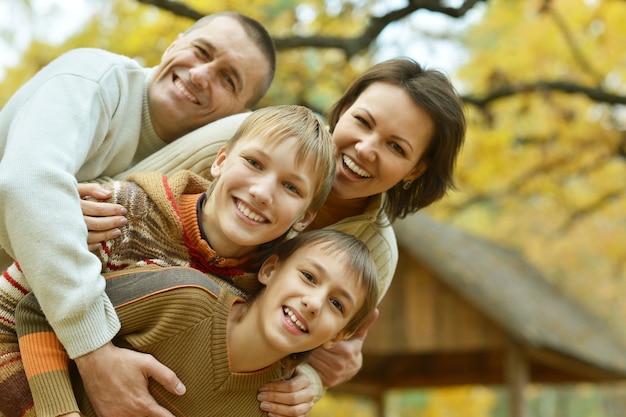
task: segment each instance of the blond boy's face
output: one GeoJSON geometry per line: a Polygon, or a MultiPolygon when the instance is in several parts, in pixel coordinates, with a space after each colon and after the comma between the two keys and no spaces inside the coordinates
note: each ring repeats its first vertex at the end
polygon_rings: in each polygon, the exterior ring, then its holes
{"type": "Polygon", "coordinates": [[[348,264],[346,255],[332,247],[328,248],[323,243],[299,248],[288,259],[278,262],[276,255],[272,255],[264,264],[259,273],[259,280],[266,285],[263,295],[253,303],[261,334],[279,353],[284,354],[309,350],[321,346],[329,348],[344,338],[343,330],[362,305],[365,298],[365,290],[360,284],[360,280],[353,269],[348,264]]]}
{"type": "Polygon", "coordinates": [[[259,245],[276,239],[292,228],[301,232],[316,216],[309,208],[314,194],[313,164],[309,161],[297,165],[294,156],[297,150],[297,139],[291,138],[273,142],[243,137],[231,149],[221,148],[210,171],[217,182],[202,211],[202,226],[214,250],[221,256],[230,257],[240,257],[256,249],[259,245]]]}

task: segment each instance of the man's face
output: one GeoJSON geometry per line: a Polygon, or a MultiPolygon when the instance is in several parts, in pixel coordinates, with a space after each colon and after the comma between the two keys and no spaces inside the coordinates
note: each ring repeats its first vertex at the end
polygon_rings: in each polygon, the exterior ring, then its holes
{"type": "Polygon", "coordinates": [[[186,34],[181,34],[166,50],[150,84],[148,93],[151,118],[156,132],[164,141],[169,142],[192,130],[223,117],[248,110],[246,104],[264,81],[270,69],[267,59],[256,45],[249,37],[238,21],[228,16],[217,16],[206,24],[186,34]]]}

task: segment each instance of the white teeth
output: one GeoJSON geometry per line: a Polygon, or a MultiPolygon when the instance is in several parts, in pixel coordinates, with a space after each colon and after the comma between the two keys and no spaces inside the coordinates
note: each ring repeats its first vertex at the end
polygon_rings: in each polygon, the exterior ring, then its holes
{"type": "Polygon", "coordinates": [[[296,316],[289,308],[285,307],[284,306],[283,310],[286,315],[290,318],[292,322],[298,326],[303,332],[308,332],[307,328],[300,322],[299,321],[296,316]]]}
{"type": "Polygon", "coordinates": [[[190,100],[195,103],[198,103],[198,101],[194,96],[189,93],[180,80],[181,79],[176,79],[174,83],[178,90],[186,97],[190,100]]]}
{"type": "Polygon", "coordinates": [[[368,178],[371,177],[371,174],[361,168],[348,156],[344,154],[343,157],[343,161],[346,166],[352,171],[356,174],[364,178],[368,178]]]}
{"type": "Polygon", "coordinates": [[[237,201],[237,207],[242,214],[252,220],[258,222],[264,222],[265,220],[264,218],[252,212],[246,207],[245,207],[241,201],[237,201]]]}

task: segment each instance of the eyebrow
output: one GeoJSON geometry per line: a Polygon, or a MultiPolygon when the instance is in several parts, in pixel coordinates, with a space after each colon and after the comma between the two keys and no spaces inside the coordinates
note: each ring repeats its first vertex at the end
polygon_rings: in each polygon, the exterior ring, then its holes
{"type": "MultiPolygon", "coordinates": [[[[406,144],[413,152],[413,146],[412,146],[410,141],[403,137],[396,135],[391,135],[392,138],[395,138],[406,143],[406,144]]],[[[368,114],[369,118],[371,118],[375,126],[377,123],[375,117],[373,116],[369,110],[363,107],[357,107],[357,109],[359,109],[363,111],[368,114]]]]}
{"type": "MultiPolygon", "coordinates": [[[[241,94],[244,89],[244,82],[242,77],[240,73],[236,68],[229,64],[228,66],[228,70],[233,76],[236,80],[235,85],[235,90],[237,94],[241,94]]],[[[214,43],[207,39],[203,38],[198,38],[197,41],[203,44],[215,54],[217,52],[221,52],[221,50],[214,45],[214,43]]]]}

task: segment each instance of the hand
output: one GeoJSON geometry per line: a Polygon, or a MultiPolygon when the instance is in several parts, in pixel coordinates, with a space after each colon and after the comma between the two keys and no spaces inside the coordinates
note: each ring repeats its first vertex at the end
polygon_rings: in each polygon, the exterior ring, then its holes
{"type": "Polygon", "coordinates": [[[90,197],[97,200],[105,200],[111,197],[112,193],[98,184],[92,183],[80,183],[78,186],[78,191],[81,198],[81,209],[83,213],[83,217],[88,229],[88,238],[89,250],[96,250],[99,246],[100,242],[112,239],[121,235],[120,227],[126,224],[127,220],[125,217],[126,210],[122,205],[97,201],[87,200],[86,197],[90,197]]]}
{"type": "Polygon", "coordinates": [[[297,368],[294,375],[290,380],[269,383],[261,387],[257,399],[261,401],[260,408],[264,411],[268,412],[269,417],[306,417],[313,406],[315,394],[311,386],[311,382],[307,376],[299,373],[297,368]]]}
{"type": "Polygon", "coordinates": [[[149,378],[152,378],[171,393],[180,395],[184,394],[186,389],[183,384],[171,370],[160,363],[150,355],[116,347],[110,342],[100,348],[75,360],[77,366],[84,384],[85,390],[98,417],[129,417],[133,416],[152,417],[174,417],[171,413],[159,405],[150,394],[147,388],[149,378]]]}
{"type": "Polygon", "coordinates": [[[353,377],[358,373],[362,366],[363,359],[362,354],[362,346],[368,331],[379,316],[379,310],[375,309],[369,319],[348,339],[343,340],[330,349],[316,348],[308,362],[318,373],[324,386],[328,388],[335,386],[347,381],[353,377]]]}

